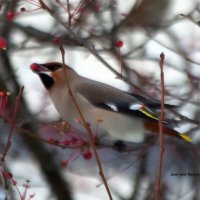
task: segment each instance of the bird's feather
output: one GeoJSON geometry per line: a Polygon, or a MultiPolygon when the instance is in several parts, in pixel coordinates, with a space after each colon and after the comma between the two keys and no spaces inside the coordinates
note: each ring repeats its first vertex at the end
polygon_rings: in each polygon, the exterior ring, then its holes
{"type": "Polygon", "coordinates": [[[93,105],[97,107],[115,112],[123,113],[123,114],[131,116],[135,116],[141,118],[145,118],[151,120],[157,121],[156,115],[152,109],[151,111],[151,108],[146,109],[145,113],[140,109],[144,106],[144,103],[128,93],[115,88],[103,83],[94,81],[87,79],[83,78],[86,80],[80,82],[82,83],[81,84],[77,84],[75,89],[76,93],[80,95],[88,101],[93,105]],[[144,114],[147,113],[149,114],[144,114]]]}

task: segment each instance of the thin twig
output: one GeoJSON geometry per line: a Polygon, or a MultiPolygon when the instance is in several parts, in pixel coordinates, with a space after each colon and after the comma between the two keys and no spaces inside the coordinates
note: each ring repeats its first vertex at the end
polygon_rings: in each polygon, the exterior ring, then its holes
{"type": "Polygon", "coordinates": [[[161,53],[160,56],[160,63],[159,61],[160,70],[161,88],[161,110],[159,120],[159,149],[160,149],[158,165],[157,175],[156,182],[156,200],[160,200],[161,194],[161,179],[162,171],[163,157],[164,153],[163,140],[163,130],[164,112],[164,99],[165,95],[164,82],[164,74],[163,70],[164,60],[165,56],[164,53],[161,53]]]}
{"type": "Polygon", "coordinates": [[[110,200],[112,200],[113,199],[105,176],[103,170],[98,153],[96,149],[96,146],[92,132],[82,113],[80,108],[76,100],[72,91],[71,86],[68,80],[68,76],[67,72],[65,68],[65,60],[64,56],[65,52],[62,46],[60,46],[60,50],[62,55],[63,71],[65,78],[66,83],[68,92],[73,102],[76,109],[79,114],[81,121],[88,135],[89,141],[94,153],[95,158],[99,169],[99,174],[101,177],[104,185],[108,194],[110,200]]]}
{"type": "Polygon", "coordinates": [[[124,76],[123,76],[117,71],[101,56],[98,53],[93,47],[92,45],[88,44],[85,40],[80,38],[77,33],[74,32],[66,23],[61,21],[55,14],[52,9],[47,6],[43,1],[44,0],[39,0],[39,1],[41,5],[42,9],[46,10],[56,21],[68,31],[70,35],[72,35],[75,40],[79,43],[81,44],[91,53],[108,69],[120,79],[131,85],[134,85],[134,86],[138,91],[142,90],[140,88],[133,84],[129,79],[124,76]]]}
{"type": "Polygon", "coordinates": [[[8,137],[5,148],[4,149],[3,155],[2,156],[1,161],[4,162],[6,156],[9,149],[11,145],[11,139],[15,125],[17,113],[19,109],[20,105],[20,103],[22,95],[24,88],[23,86],[20,90],[19,94],[16,98],[16,101],[13,114],[11,125],[10,131],[8,137]]]}

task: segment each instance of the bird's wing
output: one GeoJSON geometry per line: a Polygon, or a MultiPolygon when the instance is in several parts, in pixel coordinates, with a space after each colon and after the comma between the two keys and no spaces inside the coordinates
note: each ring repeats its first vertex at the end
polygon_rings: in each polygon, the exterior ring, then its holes
{"type": "MultiPolygon", "coordinates": [[[[87,79],[84,78],[79,84],[76,84],[76,86],[75,90],[77,94],[83,96],[81,97],[85,99],[88,101],[93,105],[97,107],[115,112],[123,113],[124,114],[149,119],[156,120],[157,122],[158,119],[155,113],[147,106],[142,102],[133,96],[128,93],[123,91],[116,88],[100,82],[94,81],[87,79]]],[[[149,100],[145,99],[147,103],[147,101],[149,100]]]]}
{"type": "MultiPolygon", "coordinates": [[[[161,105],[159,101],[148,99],[143,96],[140,95],[135,93],[127,93],[130,95],[139,100],[149,107],[153,109],[158,110],[161,108],[161,105]]],[[[165,104],[165,108],[167,109],[171,109],[179,107],[177,105],[165,104]]]]}

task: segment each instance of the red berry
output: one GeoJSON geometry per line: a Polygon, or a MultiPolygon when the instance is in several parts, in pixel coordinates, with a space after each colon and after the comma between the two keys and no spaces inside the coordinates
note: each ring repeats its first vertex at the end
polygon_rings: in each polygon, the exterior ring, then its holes
{"type": "Polygon", "coordinates": [[[9,10],[6,14],[7,21],[8,20],[10,21],[13,20],[15,16],[16,16],[14,12],[10,11],[9,10]]]}
{"type": "Polygon", "coordinates": [[[121,48],[123,45],[123,41],[119,40],[118,39],[115,43],[115,47],[117,48],[121,48]]]}
{"type": "Polygon", "coordinates": [[[89,150],[85,150],[82,154],[83,158],[86,160],[90,160],[92,157],[92,152],[89,150]]]}
{"type": "Polygon", "coordinates": [[[32,65],[31,63],[30,69],[33,71],[39,71],[40,67],[38,64],[34,63],[32,65]]]}
{"type": "Polygon", "coordinates": [[[6,49],[7,47],[7,42],[4,38],[0,37],[0,49],[6,49]]]}

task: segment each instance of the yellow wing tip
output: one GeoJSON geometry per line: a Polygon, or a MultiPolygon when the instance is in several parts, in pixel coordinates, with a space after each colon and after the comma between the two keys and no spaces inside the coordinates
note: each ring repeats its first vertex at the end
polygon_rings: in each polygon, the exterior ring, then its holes
{"type": "Polygon", "coordinates": [[[158,120],[158,118],[155,114],[154,116],[154,113],[152,113],[145,108],[147,107],[142,107],[138,110],[141,112],[145,115],[149,117],[150,118],[157,120],[158,120]]]}
{"type": "Polygon", "coordinates": [[[183,139],[188,142],[192,142],[192,139],[188,136],[184,134],[179,134],[179,136],[183,139]]]}

